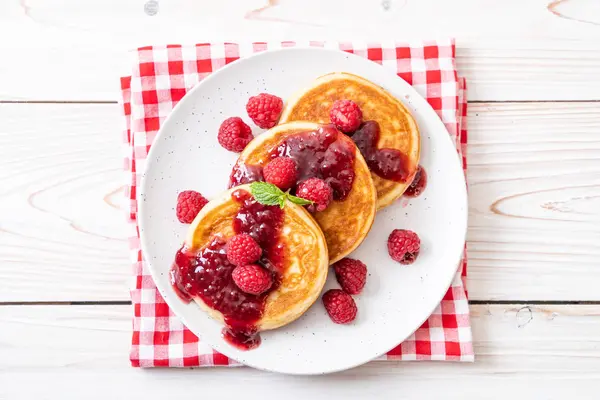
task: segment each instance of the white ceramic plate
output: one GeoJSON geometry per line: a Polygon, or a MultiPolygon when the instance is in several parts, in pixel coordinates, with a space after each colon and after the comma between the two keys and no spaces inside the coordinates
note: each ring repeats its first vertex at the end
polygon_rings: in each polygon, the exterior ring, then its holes
{"type": "MultiPolygon", "coordinates": [[[[456,151],[442,122],[425,100],[407,83],[379,65],[358,56],[338,51],[313,48],[293,48],[261,53],[232,63],[206,78],[183,98],[163,125],[151,149],[141,186],[139,219],[143,251],[156,284],[168,304],[190,329],[218,351],[244,364],[261,369],[294,374],[321,374],[347,369],[369,361],[387,352],[405,339],[423,323],[438,304],[451,283],[462,253],[467,224],[467,201],[465,181],[456,151]],[[185,305],[171,288],[168,271],[189,227],[178,222],[174,210],[178,192],[189,189],[197,190],[209,198],[226,189],[230,172],[237,155],[221,148],[216,139],[220,123],[227,117],[240,116],[250,124],[244,107],[250,96],[263,92],[275,94],[285,99],[321,75],[336,71],[345,71],[362,76],[385,88],[407,105],[417,120],[422,136],[421,162],[428,174],[428,186],[421,196],[408,202],[402,200],[378,213],[371,232],[362,244],[351,256],[367,263],[369,274],[364,292],[355,297],[359,311],[357,319],[350,325],[337,325],[331,322],[319,300],[297,321],[277,330],[261,333],[262,343],[257,349],[243,352],[229,345],[221,337],[222,325],[212,320],[193,303],[185,305]],[[413,265],[403,266],[391,260],[387,252],[387,237],[394,228],[411,229],[418,233],[422,242],[420,255],[413,265]]],[[[325,289],[338,287],[334,274],[330,274],[325,289]]],[[[261,130],[254,127],[254,133],[259,134],[261,130]]]]}

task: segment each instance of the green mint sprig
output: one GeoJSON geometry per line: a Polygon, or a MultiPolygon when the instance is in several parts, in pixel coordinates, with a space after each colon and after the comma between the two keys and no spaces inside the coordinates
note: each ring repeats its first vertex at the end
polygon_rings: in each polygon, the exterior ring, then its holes
{"type": "Polygon", "coordinates": [[[289,192],[284,192],[275,185],[265,182],[252,182],[250,186],[251,193],[257,202],[266,205],[279,205],[283,210],[286,199],[295,204],[302,205],[306,205],[313,204],[313,202],[290,194],[289,192]]]}

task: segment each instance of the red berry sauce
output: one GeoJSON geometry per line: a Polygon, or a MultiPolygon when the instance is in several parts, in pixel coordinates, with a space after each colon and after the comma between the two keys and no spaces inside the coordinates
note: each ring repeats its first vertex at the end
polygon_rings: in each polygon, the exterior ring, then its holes
{"type": "Polygon", "coordinates": [[[407,189],[404,194],[404,196],[409,197],[416,197],[420,195],[425,189],[427,185],[427,174],[424,168],[420,165],[419,165],[414,178],[412,182],[407,189]]]}
{"type": "Polygon", "coordinates": [[[263,170],[261,166],[241,164],[239,162],[234,165],[230,178],[229,188],[244,184],[250,183],[256,181],[264,181],[263,170]]]}
{"type": "MultiPolygon", "coordinates": [[[[344,200],[350,192],[354,179],[354,167],[355,151],[353,146],[344,139],[333,125],[325,125],[314,131],[303,132],[289,136],[268,155],[270,159],[286,156],[295,160],[298,167],[298,183],[312,177],[316,177],[324,180],[332,187],[334,200],[344,200]]],[[[230,187],[258,180],[263,180],[261,166],[240,165],[236,164],[230,178],[230,187]]]]}
{"type": "Polygon", "coordinates": [[[380,129],[379,124],[375,121],[365,121],[357,131],[352,134],[352,138],[361,152],[371,170],[379,176],[386,179],[405,183],[408,178],[409,174],[408,158],[399,150],[388,148],[378,149],[377,144],[380,134],[380,129]]]}
{"type": "Polygon", "coordinates": [[[195,297],[199,297],[208,306],[222,313],[224,317],[226,326],[223,330],[223,336],[231,344],[241,349],[247,350],[257,347],[260,343],[260,338],[255,325],[263,314],[265,301],[269,294],[279,286],[283,259],[283,245],[280,239],[281,229],[283,222],[283,212],[278,206],[268,206],[257,203],[246,190],[236,190],[231,197],[242,205],[232,222],[235,234],[246,233],[252,236],[259,244],[263,251],[259,264],[273,274],[273,285],[268,291],[259,295],[253,295],[242,292],[234,283],[231,274],[235,266],[227,260],[225,240],[217,236],[205,247],[197,253],[191,252],[184,247],[177,252],[174,265],[171,270],[171,283],[181,298],[188,301],[195,297]]]}

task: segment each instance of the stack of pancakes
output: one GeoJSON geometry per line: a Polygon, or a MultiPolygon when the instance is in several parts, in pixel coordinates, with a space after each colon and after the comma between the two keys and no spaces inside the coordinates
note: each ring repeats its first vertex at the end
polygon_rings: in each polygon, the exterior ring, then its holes
{"type": "MultiPolygon", "coordinates": [[[[269,160],[269,154],[288,137],[297,133],[316,130],[322,124],[329,124],[329,111],[336,100],[352,100],[362,109],[363,121],[374,120],[380,125],[380,135],[377,148],[398,149],[407,159],[408,177],[404,182],[385,179],[370,171],[365,160],[357,149],[354,165],[355,176],[350,193],[342,200],[335,200],[323,211],[311,214],[303,207],[287,202],[284,208],[284,219],[282,240],[286,255],[280,278],[280,283],[267,297],[261,319],[256,324],[257,330],[275,329],[291,322],[304,313],[319,296],[326,279],[329,265],[345,257],[359,246],[370,230],[377,210],[389,205],[401,196],[411,183],[417,170],[420,151],[420,135],[414,118],[402,103],[382,88],[361,77],[347,73],[333,73],[317,78],[311,86],[289,99],[283,111],[279,125],[256,137],[240,155],[237,165],[244,164],[263,167],[269,160]]],[[[233,236],[232,221],[239,206],[231,197],[231,191],[248,186],[240,186],[227,192],[204,207],[191,226],[186,241],[186,248],[199,249],[208,244],[214,234],[218,234],[227,238],[233,236]]],[[[204,305],[201,300],[195,299],[213,318],[223,321],[223,317],[219,312],[204,305]]],[[[353,147],[355,143],[348,137],[340,133],[353,147]]]]}
{"type": "Polygon", "coordinates": [[[372,173],[372,179],[377,192],[377,209],[382,209],[390,204],[400,197],[411,183],[417,170],[420,153],[420,136],[416,122],[408,110],[403,104],[384,89],[361,77],[347,73],[332,73],[317,78],[311,87],[299,93],[288,101],[283,112],[279,123],[285,123],[291,121],[309,121],[325,124],[329,123],[329,112],[334,102],[343,99],[352,100],[362,109],[363,121],[374,120],[380,125],[380,136],[377,148],[390,148],[400,150],[408,159],[408,179],[403,182],[388,180],[372,173]]]}

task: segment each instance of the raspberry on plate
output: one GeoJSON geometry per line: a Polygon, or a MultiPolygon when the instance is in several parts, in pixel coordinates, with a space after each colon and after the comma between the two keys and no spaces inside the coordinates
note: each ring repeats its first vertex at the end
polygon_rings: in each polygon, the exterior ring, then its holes
{"type": "Polygon", "coordinates": [[[247,145],[253,138],[251,128],[238,117],[231,117],[222,122],[218,132],[218,141],[223,148],[233,152],[242,152],[247,145]]]}
{"type": "Polygon", "coordinates": [[[408,230],[400,229],[396,229],[389,235],[388,242],[388,252],[392,259],[404,265],[412,264],[416,259],[420,250],[420,238],[415,232],[408,230]]]}
{"type": "Polygon", "coordinates": [[[322,300],[326,310],[333,322],[337,324],[346,324],[352,322],[355,318],[357,314],[357,306],[353,299],[350,295],[339,289],[331,289],[323,295],[322,300]]]}
{"type": "Polygon", "coordinates": [[[242,266],[237,266],[232,272],[232,278],[234,282],[243,292],[255,295],[262,294],[270,288],[272,284],[272,278],[269,272],[260,266],[255,264],[250,264],[242,266]]]}
{"type": "Polygon", "coordinates": [[[322,211],[326,209],[332,200],[333,196],[333,192],[329,184],[327,184],[324,180],[317,178],[309,178],[298,185],[296,192],[296,196],[315,202],[308,207],[309,211],[322,211]]]}
{"type": "Polygon", "coordinates": [[[262,250],[257,242],[248,234],[237,234],[231,238],[227,244],[226,253],[227,251],[227,259],[233,264],[237,266],[241,266],[258,261],[262,252],[262,250]]]}
{"type": "Polygon", "coordinates": [[[344,291],[349,294],[354,295],[359,294],[365,286],[367,275],[367,268],[365,264],[358,260],[349,258],[344,258],[333,265],[336,277],[337,280],[344,291]]]}
{"type": "Polygon", "coordinates": [[[206,198],[196,191],[188,190],[179,193],[177,198],[176,213],[178,220],[183,223],[191,223],[200,211],[208,202],[206,198]]]}
{"type": "Polygon", "coordinates": [[[258,95],[250,97],[246,107],[248,115],[257,126],[264,129],[269,129],[275,126],[279,120],[283,107],[283,102],[281,98],[267,93],[262,93],[258,95]]]}
{"type": "Polygon", "coordinates": [[[351,133],[355,131],[360,127],[362,120],[362,112],[357,104],[350,100],[338,100],[333,103],[333,105],[330,111],[330,121],[341,131],[345,133],[351,133]]]}
{"type": "Polygon", "coordinates": [[[278,157],[269,162],[263,169],[263,175],[266,182],[273,184],[284,191],[291,188],[296,182],[298,173],[298,169],[296,163],[292,158],[286,157],[278,157]]]}

